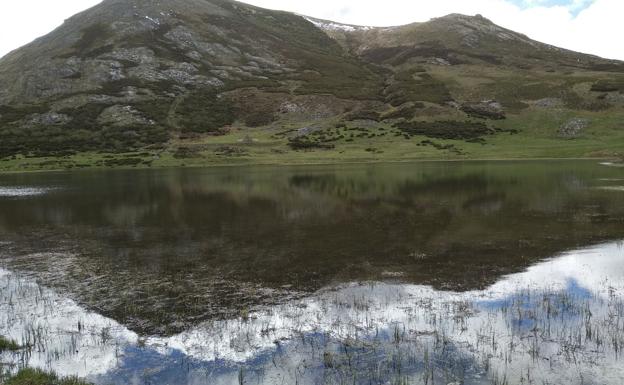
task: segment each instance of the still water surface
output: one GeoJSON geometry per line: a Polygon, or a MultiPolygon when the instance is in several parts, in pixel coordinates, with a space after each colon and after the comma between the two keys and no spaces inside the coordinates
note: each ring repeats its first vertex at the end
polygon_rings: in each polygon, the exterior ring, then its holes
{"type": "Polygon", "coordinates": [[[329,166],[281,168],[269,167],[0,175],[0,333],[31,347],[17,353],[4,353],[0,357],[5,372],[25,364],[81,376],[99,384],[452,384],[621,384],[624,379],[624,245],[624,169],[587,162],[471,162],[329,166]]]}

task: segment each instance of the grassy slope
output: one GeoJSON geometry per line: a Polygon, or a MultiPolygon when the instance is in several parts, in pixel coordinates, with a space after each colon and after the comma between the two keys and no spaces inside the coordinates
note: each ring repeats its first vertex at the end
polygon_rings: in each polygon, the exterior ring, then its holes
{"type": "MultiPolygon", "coordinates": [[[[488,126],[508,130],[516,130],[517,134],[501,133],[485,136],[482,143],[415,136],[407,139],[389,122],[345,121],[345,114],[319,119],[281,116],[277,121],[266,126],[251,128],[240,121],[235,122],[225,135],[195,134],[181,140],[176,132],[162,149],[120,153],[81,152],[76,155],[61,157],[13,157],[0,160],[0,172],[42,170],[54,170],[71,168],[144,167],[159,167],[258,164],[287,164],[462,159],[569,158],[598,157],[615,158],[624,156],[624,107],[616,104],[605,110],[592,111],[586,108],[574,108],[567,99],[562,98],[564,105],[551,108],[539,108],[525,103],[507,113],[507,120],[486,121],[488,126]],[[330,142],[334,149],[294,150],[288,146],[288,138],[296,130],[307,126],[319,128],[326,137],[336,139],[330,142]],[[558,137],[558,129],[571,118],[587,118],[591,123],[578,139],[565,139],[558,137]],[[241,141],[248,136],[254,140],[250,144],[241,141]],[[336,128],[340,123],[347,125],[343,128],[336,128]],[[429,140],[425,146],[420,143],[429,140]]],[[[532,101],[553,96],[565,95],[571,89],[580,101],[595,101],[598,93],[588,91],[597,75],[581,71],[570,74],[556,74],[496,68],[491,67],[484,69],[471,65],[446,67],[427,66],[428,73],[446,84],[453,98],[460,100],[479,100],[490,97],[502,101],[507,108],[516,100],[532,101]]],[[[466,120],[467,116],[451,108],[429,103],[426,108],[418,110],[415,121],[466,120]]]]}
{"type": "MultiPolygon", "coordinates": [[[[164,150],[117,154],[112,154],[88,152],[62,158],[24,158],[6,159],[0,162],[0,172],[17,171],[52,170],[71,168],[149,167],[200,166],[251,164],[293,164],[385,161],[541,158],[616,158],[624,155],[624,132],[621,128],[621,123],[624,119],[624,111],[590,112],[579,113],[575,111],[547,111],[530,108],[503,121],[496,122],[497,127],[519,129],[517,134],[501,133],[485,137],[485,143],[471,143],[459,140],[435,139],[417,136],[407,139],[388,123],[379,123],[364,131],[348,130],[360,126],[357,121],[349,123],[347,128],[330,130],[346,138],[331,142],[336,148],[329,150],[316,149],[295,151],[289,147],[287,138],[276,135],[288,128],[288,124],[280,124],[275,127],[252,129],[234,129],[224,136],[203,136],[190,140],[172,140],[164,150]],[[578,139],[562,139],[556,136],[560,122],[571,116],[579,116],[589,118],[593,125],[578,139]],[[179,154],[179,147],[192,149],[191,154],[179,154]],[[253,143],[245,144],[241,141],[247,134],[253,139],[253,143]],[[421,145],[422,140],[429,140],[440,148],[430,144],[421,145]],[[348,141],[352,133],[354,141],[348,141]],[[449,144],[454,147],[445,149],[449,144]]],[[[293,123],[292,128],[301,126],[293,123]]]]}
{"type": "MultiPolygon", "coordinates": [[[[255,128],[248,127],[242,117],[236,121],[225,135],[216,136],[201,132],[179,140],[180,134],[172,131],[171,139],[160,149],[141,150],[131,153],[114,153],[83,151],[75,155],[60,157],[8,157],[0,161],[0,172],[65,169],[70,168],[157,167],[256,164],[286,164],[461,159],[570,158],[596,157],[621,158],[624,153],[624,108],[621,91],[610,93],[620,102],[610,103],[607,108],[594,108],[592,102],[600,103],[601,92],[590,91],[597,79],[624,78],[622,74],[582,70],[574,71],[561,69],[554,73],[541,70],[520,70],[507,67],[470,65],[440,66],[421,64],[433,80],[444,84],[452,98],[456,100],[472,100],[495,99],[501,102],[507,112],[507,120],[485,121],[489,127],[517,131],[517,134],[502,133],[486,136],[481,143],[416,136],[406,139],[400,131],[392,127],[392,122],[347,121],[348,114],[340,114],[320,119],[284,115],[268,125],[255,128]],[[296,130],[306,126],[318,128],[328,138],[332,138],[333,149],[294,150],[288,146],[288,138],[296,130]],[[587,118],[591,123],[577,139],[563,139],[557,136],[559,128],[571,118],[587,118]],[[530,106],[535,100],[557,97],[563,105],[549,108],[530,106]],[[248,135],[254,142],[245,144],[241,140],[248,135]],[[335,128],[340,124],[347,124],[345,128],[335,128]]],[[[427,100],[426,89],[417,84],[409,88],[403,96],[416,103],[425,102],[425,108],[417,109],[414,121],[464,121],[469,118],[464,114],[450,107],[427,100]]],[[[260,98],[246,100],[271,100],[270,94],[260,92],[260,98]]],[[[378,112],[391,111],[394,107],[387,105],[375,108],[378,112]]],[[[269,110],[276,107],[260,106],[269,110]]],[[[254,106],[244,105],[243,110],[254,106]]]]}
{"type": "MultiPolygon", "coordinates": [[[[200,25],[214,25],[234,35],[246,38],[235,44],[240,50],[254,52],[250,42],[262,40],[264,48],[279,55],[298,69],[297,73],[276,76],[264,81],[227,84],[221,98],[190,92],[176,99],[177,108],[169,109],[171,100],[163,98],[134,105],[159,124],[132,130],[141,133],[139,140],[116,127],[101,135],[95,121],[103,106],[92,103],[81,109],[88,118],[73,119],[70,128],[53,126],[20,131],[0,120],[0,147],[21,146],[23,150],[0,152],[6,155],[29,152],[35,156],[15,155],[0,159],[0,172],[76,168],[199,166],[207,165],[319,163],[451,159],[562,158],[573,157],[621,157],[624,150],[624,73],[596,70],[604,60],[565,51],[553,51],[540,45],[539,51],[526,43],[511,45],[487,35],[481,38],[478,49],[465,49],[462,34],[449,33],[449,26],[457,23],[456,16],[386,31],[367,31],[363,37],[349,36],[354,52],[365,41],[380,50],[350,56],[321,31],[299,17],[290,14],[243,7],[231,8],[231,3],[223,2],[222,6],[231,10],[229,18],[207,15],[200,25]],[[487,136],[479,143],[419,136],[407,138],[389,122],[345,122],[350,110],[364,108],[364,113],[383,114],[410,103],[417,105],[414,121],[476,121],[448,105],[446,101],[471,102],[495,99],[504,106],[508,119],[487,122],[488,127],[518,131],[514,135],[503,133],[487,136]],[[330,141],[331,149],[293,150],[287,142],[293,131],[308,126],[319,128],[330,141]],[[303,104],[333,104],[339,98],[341,106],[322,118],[314,119],[314,108],[299,117],[280,115],[277,111],[280,102],[303,97],[303,104]],[[557,130],[571,118],[587,118],[592,122],[579,138],[568,140],[557,137],[557,130]],[[591,87],[601,82],[620,84],[620,88],[610,93],[619,97],[614,103],[607,103],[591,87]],[[559,98],[563,105],[542,110],[529,105],[543,98],[559,98]],[[430,64],[431,57],[445,57],[460,64],[450,66],[430,64]],[[260,98],[247,98],[241,88],[257,90],[260,98]],[[261,121],[264,126],[252,129],[250,121],[261,121]],[[61,150],[78,151],[76,155],[63,156],[61,150]],[[211,136],[224,130],[232,122],[226,135],[211,136]],[[248,135],[253,143],[243,144],[240,140],[248,135]],[[422,45],[417,48],[405,46],[412,41],[422,45]],[[239,100],[233,104],[228,98],[237,95],[239,100]],[[316,100],[330,94],[334,99],[316,100]],[[348,127],[336,129],[338,123],[348,127]]],[[[177,48],[160,38],[153,41],[141,35],[134,44],[160,47],[158,52],[176,58],[177,48]]],[[[194,24],[207,40],[234,44],[213,33],[194,24]]],[[[482,20],[461,17],[462,22],[482,24],[482,20]]],[[[149,87],[171,86],[158,83],[149,87]]]]}

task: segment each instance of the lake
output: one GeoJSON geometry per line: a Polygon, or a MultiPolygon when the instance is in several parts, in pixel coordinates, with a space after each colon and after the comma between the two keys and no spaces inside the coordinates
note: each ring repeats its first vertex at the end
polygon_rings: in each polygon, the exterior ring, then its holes
{"type": "Polygon", "coordinates": [[[513,161],[505,162],[438,162],[320,166],[91,171],[0,175],[0,333],[28,348],[0,354],[0,371],[12,372],[25,365],[83,377],[97,384],[533,384],[622,384],[624,375],[624,168],[591,161],[513,161]]]}

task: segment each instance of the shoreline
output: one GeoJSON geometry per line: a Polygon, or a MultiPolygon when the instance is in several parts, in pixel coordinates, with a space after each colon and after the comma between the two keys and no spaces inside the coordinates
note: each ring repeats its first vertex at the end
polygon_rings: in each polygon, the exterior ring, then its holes
{"type": "Polygon", "coordinates": [[[605,166],[620,167],[624,167],[624,163],[614,161],[613,157],[528,157],[526,158],[477,158],[455,159],[425,159],[421,158],[407,159],[386,159],[337,161],[297,162],[266,162],[212,163],[185,165],[180,164],[147,166],[115,166],[107,167],[99,166],[75,168],[41,169],[19,170],[0,170],[0,175],[6,175],[40,173],[77,172],[96,171],[133,170],[193,169],[204,168],[246,167],[263,166],[286,167],[324,166],[382,164],[427,163],[494,162],[541,162],[564,161],[603,161],[605,166]]]}

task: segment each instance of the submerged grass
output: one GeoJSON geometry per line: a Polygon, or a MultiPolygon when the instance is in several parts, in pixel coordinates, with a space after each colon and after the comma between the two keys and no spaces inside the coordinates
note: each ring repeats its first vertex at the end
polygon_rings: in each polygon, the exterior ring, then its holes
{"type": "Polygon", "coordinates": [[[20,347],[18,343],[5,337],[0,335],[0,352],[9,351],[15,351],[20,349],[20,347]]]}
{"type": "MultiPolygon", "coordinates": [[[[232,382],[219,381],[221,373],[201,372],[205,383],[316,384],[321,371],[324,384],[481,384],[584,383],[583,378],[597,377],[596,383],[618,383],[601,380],[600,373],[617,373],[624,340],[624,300],[618,290],[620,281],[606,279],[596,286],[580,286],[588,290],[577,290],[553,283],[552,287],[533,286],[532,279],[514,281],[510,288],[488,292],[458,293],[431,290],[427,287],[371,282],[322,289],[312,297],[273,307],[247,308],[236,318],[209,322],[191,331],[196,356],[212,361],[216,350],[226,358],[235,352],[259,353],[263,347],[277,345],[275,350],[266,349],[266,362],[254,359],[232,369],[232,382]],[[277,377],[263,377],[269,367],[279,373],[277,377]]],[[[63,322],[75,331],[61,340],[45,331],[59,323],[42,324],[32,317],[14,317],[27,323],[22,343],[34,354],[40,353],[50,363],[65,357],[71,360],[79,345],[84,350],[83,341],[98,346],[115,344],[108,325],[84,325],[77,316],[75,322],[63,322]],[[76,339],[80,335],[88,337],[84,340],[76,339]]],[[[32,315],[33,303],[40,304],[39,316],[63,313],[55,294],[25,280],[17,280],[9,276],[3,298],[11,298],[18,316],[20,309],[32,315]]],[[[32,369],[24,369],[7,384],[85,384],[76,378],[63,379],[32,369]]],[[[145,379],[144,383],[166,383],[157,373],[145,379]]],[[[145,347],[162,346],[167,339],[146,340],[145,347]]],[[[185,373],[188,369],[177,360],[173,365],[185,373]]],[[[206,301],[199,299],[197,305],[205,308],[206,301]]],[[[164,373],[170,364],[162,362],[164,373]]],[[[180,340],[187,340],[183,331],[180,340]]],[[[560,266],[569,266],[564,260],[560,266]]]]}
{"type": "Polygon", "coordinates": [[[28,368],[24,368],[15,375],[4,382],[5,385],[92,385],[92,384],[76,377],[66,377],[62,378],[54,373],[50,373],[39,369],[28,368]]]}

